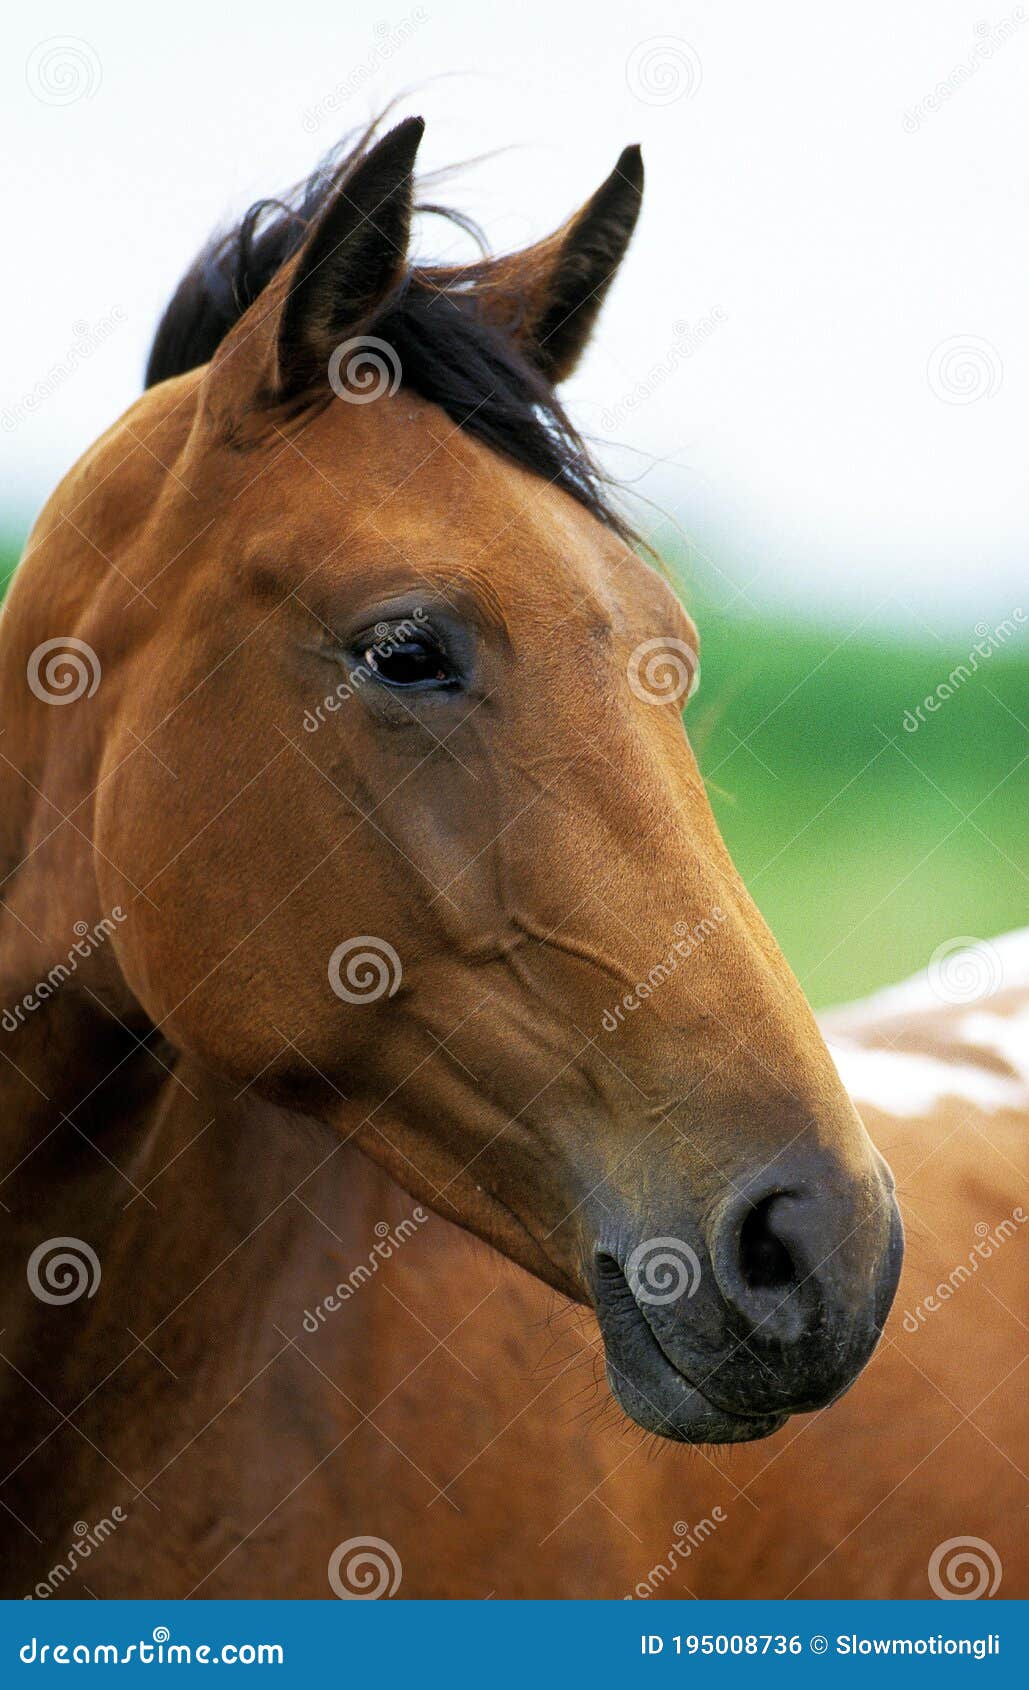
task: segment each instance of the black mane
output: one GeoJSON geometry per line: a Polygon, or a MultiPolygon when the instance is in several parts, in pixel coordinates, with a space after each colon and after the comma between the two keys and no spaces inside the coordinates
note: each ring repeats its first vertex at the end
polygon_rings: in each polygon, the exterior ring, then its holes
{"type": "MultiPolygon", "coordinates": [[[[460,269],[411,266],[401,289],[378,320],[366,326],[366,332],[386,340],[397,352],[404,384],[443,409],[460,428],[568,493],[606,525],[629,539],[632,533],[609,501],[608,485],[549,382],[522,353],[514,337],[486,321],[478,306],[492,279],[493,263],[487,256],[460,269]]],[[[289,196],[256,202],[234,228],[211,239],[182,278],[159,323],[146,365],[146,388],[208,362],[228,332],[301,244],[314,218],[366,151],[374,129],[346,150],[340,148],[289,196]]],[[[462,215],[433,204],[419,209],[445,217],[478,238],[477,229],[462,215]]],[[[517,318],[518,302],[512,300],[512,320],[517,318]]]]}

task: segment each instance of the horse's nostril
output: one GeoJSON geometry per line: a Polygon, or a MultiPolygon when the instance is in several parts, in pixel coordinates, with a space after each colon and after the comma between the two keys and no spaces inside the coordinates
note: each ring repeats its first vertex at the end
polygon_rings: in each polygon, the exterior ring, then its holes
{"type": "Polygon", "coordinates": [[[741,1320],[748,1330],[748,1344],[772,1349],[779,1355],[790,1349],[799,1354],[818,1327],[823,1311],[819,1279],[812,1269],[816,1256],[820,1205],[800,1190],[778,1188],[747,1196],[738,1192],[719,1218],[711,1256],[715,1279],[731,1320],[741,1320]]]}
{"type": "Polygon", "coordinates": [[[796,1284],[798,1277],[793,1257],[774,1229],[774,1211],[779,1194],[772,1194],[750,1209],[743,1222],[739,1238],[739,1262],[743,1280],[750,1289],[786,1289],[796,1284]]]}

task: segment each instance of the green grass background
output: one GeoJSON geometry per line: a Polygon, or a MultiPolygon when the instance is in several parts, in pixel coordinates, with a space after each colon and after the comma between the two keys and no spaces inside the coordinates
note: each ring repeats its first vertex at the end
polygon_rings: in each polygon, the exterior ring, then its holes
{"type": "Polygon", "coordinates": [[[793,618],[697,610],[701,636],[701,685],[685,716],[722,831],[744,878],[815,1006],[846,1001],[924,968],[938,945],[961,936],[986,938],[1029,921],[1026,897],[1029,727],[1029,626],[1017,630],[913,733],[903,721],[968,656],[977,635],[973,624],[965,637],[892,637],[881,629],[853,631],[854,622],[804,624],[793,618]]]}
{"type": "MultiPolygon", "coordinates": [[[[818,1006],[857,997],[924,967],[937,946],[957,936],[987,937],[1026,922],[1026,841],[1029,691],[1029,636],[1019,630],[914,733],[904,731],[903,717],[968,657],[976,630],[941,641],[930,635],[901,637],[790,617],[703,608],[686,573],[671,564],[700,627],[702,683],[686,718],[721,828],[738,866],[810,998],[818,1006]]],[[[15,564],[21,542],[0,542],[0,591],[15,564]]]]}
{"type": "Polygon", "coordinates": [[[7,536],[0,536],[0,595],[1,597],[13,571],[19,556],[23,542],[7,536]]]}

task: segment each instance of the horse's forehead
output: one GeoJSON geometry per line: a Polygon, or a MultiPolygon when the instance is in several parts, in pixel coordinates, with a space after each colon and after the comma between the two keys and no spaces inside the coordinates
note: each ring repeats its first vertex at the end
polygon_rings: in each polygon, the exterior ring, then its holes
{"type": "Polygon", "coordinates": [[[527,491],[546,493],[546,483],[518,467],[461,429],[441,408],[403,390],[394,397],[365,406],[334,405],[325,410],[307,433],[306,451],[322,458],[335,483],[347,486],[354,497],[374,503],[384,519],[419,524],[434,513],[437,524],[447,521],[447,511],[458,510],[465,521],[489,527],[500,513],[508,520],[515,511],[523,521],[532,521],[536,502],[527,491]]]}
{"type": "MultiPolygon", "coordinates": [[[[306,496],[300,505],[284,500],[277,505],[287,526],[300,510],[306,523],[353,530],[362,556],[374,555],[379,540],[383,562],[393,567],[401,556],[418,565],[431,564],[439,575],[487,572],[497,593],[521,594],[529,579],[549,594],[608,599],[621,564],[632,555],[622,541],[564,492],[465,433],[439,408],[402,392],[393,399],[365,407],[336,407],[300,441],[307,463],[306,496]]],[[[303,468],[287,455],[281,460],[288,476],[303,468]]],[[[337,554],[345,566],[346,547],[337,554]]]]}

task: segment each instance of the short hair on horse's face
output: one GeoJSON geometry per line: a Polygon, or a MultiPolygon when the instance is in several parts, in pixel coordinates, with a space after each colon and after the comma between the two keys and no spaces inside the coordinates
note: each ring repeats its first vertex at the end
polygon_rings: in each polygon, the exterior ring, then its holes
{"type": "MultiPolygon", "coordinates": [[[[559,400],[553,384],[574,368],[635,224],[643,184],[639,150],[629,147],[602,188],[562,230],[526,253],[454,267],[410,265],[404,252],[387,294],[361,325],[361,333],[387,341],[397,356],[405,385],[442,408],[457,426],[568,494],[626,541],[636,538],[612,502],[610,485],[559,400]]],[[[258,201],[234,228],[209,242],[183,277],[157,328],[146,370],[147,388],[210,361],[243,314],[329,220],[334,203],[346,198],[360,171],[417,120],[411,120],[373,146],[377,122],[353,142],[345,142],[302,184],[285,198],[258,201]]],[[[482,239],[466,217],[435,204],[421,209],[447,218],[482,239]]]]}

